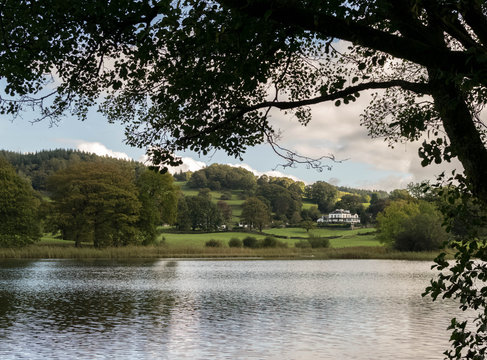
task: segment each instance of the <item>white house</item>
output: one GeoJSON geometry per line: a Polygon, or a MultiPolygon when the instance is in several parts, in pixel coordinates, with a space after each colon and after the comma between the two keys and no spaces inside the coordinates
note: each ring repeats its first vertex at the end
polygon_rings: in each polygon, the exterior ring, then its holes
{"type": "Polygon", "coordinates": [[[356,224],[360,223],[360,219],[359,215],[355,214],[351,214],[349,210],[339,209],[337,209],[327,215],[322,216],[322,217],[317,220],[318,223],[343,223],[356,224]]]}

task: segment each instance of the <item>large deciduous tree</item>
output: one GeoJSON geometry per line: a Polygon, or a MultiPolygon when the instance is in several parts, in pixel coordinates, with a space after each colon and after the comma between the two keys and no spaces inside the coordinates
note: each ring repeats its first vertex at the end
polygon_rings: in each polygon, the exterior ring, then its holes
{"type": "Polygon", "coordinates": [[[269,203],[271,211],[275,213],[276,219],[284,221],[289,221],[295,213],[299,212],[302,206],[301,202],[301,198],[297,196],[285,187],[280,185],[277,183],[264,183],[266,184],[259,185],[256,190],[256,195],[269,203]]]}
{"type": "MultiPolygon", "coordinates": [[[[487,201],[486,168],[476,164],[487,162],[483,123],[478,116],[485,103],[487,70],[486,57],[487,27],[486,4],[478,0],[464,1],[360,0],[346,1],[229,0],[211,1],[189,0],[182,2],[134,0],[64,2],[60,0],[34,2],[5,1],[1,9],[2,31],[0,35],[0,75],[7,83],[2,101],[2,111],[15,114],[26,105],[39,105],[41,117],[54,119],[69,110],[83,118],[102,92],[108,95],[101,108],[111,120],[121,120],[127,124],[128,141],[135,146],[161,146],[151,151],[157,160],[170,161],[173,152],[184,148],[205,152],[212,148],[220,148],[237,157],[250,145],[274,139],[275,133],[267,117],[270,108],[292,111],[304,125],[310,120],[309,106],[326,101],[348,104],[367,90],[385,90],[385,96],[377,95],[361,120],[373,135],[381,135],[393,140],[413,140],[429,130],[431,138],[425,142],[421,152],[424,164],[458,157],[464,166],[467,184],[477,197],[487,201]],[[337,51],[338,38],[351,44],[348,49],[337,51]]],[[[289,153],[291,160],[300,160],[289,153]]]]}
{"type": "MultiPolygon", "coordinates": [[[[486,4],[479,0],[395,1],[391,0],[315,1],[260,0],[180,1],[116,0],[108,3],[104,0],[67,2],[59,0],[36,2],[6,0],[1,9],[0,74],[7,84],[2,102],[2,111],[16,114],[26,105],[39,106],[41,117],[54,119],[69,110],[83,118],[102,92],[108,95],[100,109],[112,120],[126,123],[129,143],[143,147],[151,145],[156,159],[171,162],[172,152],[188,148],[206,153],[210,148],[220,148],[237,157],[249,146],[268,140],[273,142],[276,134],[267,117],[270,107],[293,112],[304,125],[310,120],[309,106],[326,101],[348,104],[367,90],[385,90],[385,96],[377,95],[361,120],[373,135],[381,135],[393,140],[414,140],[429,131],[431,137],[424,143],[421,153],[424,165],[456,157],[463,163],[468,187],[478,197],[487,202],[487,168],[476,164],[487,162],[484,133],[486,128],[478,115],[485,103],[487,71],[486,56],[487,29],[486,4]],[[338,39],[349,43],[348,49],[337,51],[338,39]]],[[[294,161],[300,161],[293,153],[285,153],[294,161]]]]}
{"type": "Polygon", "coordinates": [[[76,246],[80,246],[82,241],[92,241],[95,247],[114,246],[133,244],[140,242],[137,226],[141,206],[134,180],[134,175],[119,166],[106,162],[100,161],[74,164],[65,169],[58,172],[51,177],[48,182],[58,220],[58,226],[66,239],[74,240],[76,246]]]}
{"type": "Polygon", "coordinates": [[[387,97],[376,101],[362,121],[373,131],[394,138],[416,139],[423,131],[444,128],[448,136],[444,137],[439,133],[422,149],[425,162],[440,161],[442,157],[458,156],[465,168],[468,180],[474,192],[485,199],[487,195],[484,179],[487,171],[474,165],[478,161],[487,160],[482,131],[477,115],[485,100],[487,23],[485,4],[480,1],[428,1],[356,0],[347,2],[236,0],[205,1],[191,0],[181,2],[134,0],[65,2],[58,0],[47,0],[42,2],[6,1],[1,10],[2,27],[0,50],[0,75],[7,80],[6,95],[21,96],[21,102],[11,102],[3,97],[3,110],[14,114],[24,104],[41,106],[42,117],[56,117],[68,109],[83,117],[102,91],[111,94],[102,109],[113,119],[124,119],[129,127],[129,141],[140,146],[161,144],[167,152],[189,147],[206,152],[211,147],[221,148],[237,156],[248,146],[274,136],[266,111],[271,107],[285,110],[296,109],[296,117],[305,124],[309,119],[307,106],[326,101],[351,102],[364,90],[388,89],[387,97]],[[56,75],[55,100],[49,106],[42,89],[48,89],[46,73],[56,75]],[[335,51],[336,39],[348,41],[351,49],[345,54],[335,51]],[[34,98],[30,95],[42,93],[41,98],[34,98]]]}
{"type": "Polygon", "coordinates": [[[0,157],[0,247],[14,247],[27,245],[39,240],[41,235],[40,226],[39,210],[40,200],[35,195],[34,191],[29,183],[16,174],[15,169],[2,157],[0,157]]]}
{"type": "MultiPolygon", "coordinates": [[[[237,157],[249,146],[267,141],[278,151],[282,150],[275,142],[277,134],[268,117],[270,109],[289,111],[304,125],[310,121],[310,106],[327,101],[345,105],[356,100],[363,92],[377,91],[360,120],[372,136],[383,136],[392,142],[425,139],[419,153],[424,165],[458,158],[464,168],[464,175],[455,174],[463,195],[474,195],[485,208],[487,201],[487,158],[485,122],[480,114],[487,101],[487,4],[481,0],[354,0],[347,1],[289,0],[189,0],[176,2],[165,0],[81,0],[68,2],[63,0],[26,1],[5,0],[0,9],[0,75],[6,83],[1,105],[3,113],[17,114],[27,106],[38,107],[40,117],[55,120],[67,110],[83,118],[102,92],[106,96],[100,108],[111,120],[126,123],[128,143],[141,147],[150,146],[154,160],[175,165],[174,152],[188,148],[205,153],[215,147],[237,157]]],[[[290,163],[303,161],[318,167],[323,164],[305,159],[291,151],[283,151],[290,163]]],[[[454,291],[446,294],[465,300],[461,293],[454,291]]],[[[468,257],[473,254],[460,247],[460,253],[468,257]]]]}
{"type": "Polygon", "coordinates": [[[241,219],[244,223],[248,225],[250,229],[257,228],[260,232],[266,226],[270,223],[271,217],[271,213],[267,205],[262,201],[256,197],[250,197],[242,204],[242,208],[241,219]]]}
{"type": "Polygon", "coordinates": [[[322,181],[318,181],[313,184],[307,187],[306,188],[306,196],[318,205],[319,210],[324,213],[331,212],[333,209],[338,198],[338,192],[336,188],[332,185],[326,182],[322,181]]]}
{"type": "Polygon", "coordinates": [[[349,210],[354,213],[361,213],[363,210],[363,202],[361,196],[356,194],[346,194],[341,197],[341,200],[336,203],[336,207],[339,208],[349,210]]]}

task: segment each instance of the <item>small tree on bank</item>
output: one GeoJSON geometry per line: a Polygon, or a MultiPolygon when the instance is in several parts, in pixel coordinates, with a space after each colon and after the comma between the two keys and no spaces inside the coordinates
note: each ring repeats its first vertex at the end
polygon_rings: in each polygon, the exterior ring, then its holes
{"type": "Polygon", "coordinates": [[[448,238],[446,231],[442,226],[442,216],[433,204],[419,200],[397,200],[391,202],[377,217],[377,226],[379,232],[377,236],[378,240],[393,247],[398,250],[403,251],[422,251],[439,249],[448,238]]]}

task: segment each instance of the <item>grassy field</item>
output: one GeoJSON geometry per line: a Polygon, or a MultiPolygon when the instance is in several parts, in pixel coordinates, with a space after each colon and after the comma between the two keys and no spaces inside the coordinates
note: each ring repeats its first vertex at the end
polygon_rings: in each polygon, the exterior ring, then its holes
{"type": "MultiPolygon", "coordinates": [[[[301,239],[307,239],[308,235],[304,229],[298,228],[284,228],[282,229],[266,229],[263,234],[258,234],[246,232],[226,232],[204,233],[174,233],[166,230],[159,236],[158,241],[166,247],[174,249],[179,249],[191,247],[197,249],[203,249],[207,241],[212,239],[221,241],[224,246],[228,246],[228,241],[232,238],[238,238],[242,240],[247,236],[251,236],[261,240],[267,235],[276,235],[280,236],[279,240],[287,244],[288,247],[294,247],[294,244],[301,239]]],[[[318,237],[330,237],[335,236],[338,238],[330,238],[330,244],[332,248],[361,247],[376,247],[381,245],[375,238],[375,229],[357,229],[353,230],[333,229],[316,229],[309,232],[318,237]]],[[[41,240],[40,245],[57,245],[66,247],[73,246],[73,242],[59,239],[52,236],[44,236],[41,240]]],[[[89,248],[90,244],[83,244],[89,248]]]]}
{"type": "MultiPolygon", "coordinates": [[[[372,234],[376,232],[375,228],[359,228],[351,230],[352,229],[334,228],[316,228],[309,231],[309,234],[314,234],[312,235],[321,237],[336,236],[355,236],[361,234],[372,234]]],[[[273,228],[264,230],[265,233],[279,236],[300,238],[307,238],[308,234],[304,228],[294,227],[290,227],[286,228],[273,228]]]]}
{"type": "MultiPolygon", "coordinates": [[[[331,247],[324,249],[301,249],[293,246],[299,239],[281,238],[279,239],[288,244],[288,248],[263,248],[259,249],[237,248],[231,248],[227,246],[229,238],[236,237],[242,239],[249,235],[261,239],[266,235],[240,232],[202,233],[185,234],[166,232],[160,235],[160,243],[156,245],[146,246],[111,247],[102,249],[96,249],[90,244],[82,244],[82,248],[75,248],[73,242],[58,239],[51,236],[45,236],[39,243],[22,248],[0,249],[0,259],[15,258],[51,259],[68,258],[77,259],[100,258],[110,259],[147,258],[236,258],[259,259],[383,259],[424,260],[431,261],[437,256],[439,252],[397,252],[380,245],[375,238],[374,229],[340,230],[321,229],[313,231],[318,236],[339,236],[330,240],[331,247]],[[219,240],[225,245],[219,248],[211,248],[205,247],[205,242],[211,239],[219,240]]],[[[306,232],[301,229],[269,229],[268,233],[306,238],[306,232]]]]}
{"type": "Polygon", "coordinates": [[[319,228],[311,230],[307,233],[305,229],[299,228],[278,228],[274,229],[268,229],[263,232],[281,237],[286,237],[288,242],[292,243],[296,242],[298,238],[308,238],[309,233],[317,237],[337,237],[330,239],[330,244],[332,248],[339,248],[363,246],[367,247],[371,246],[374,247],[383,245],[376,239],[375,233],[375,229],[371,228],[357,229],[352,230],[348,229],[341,229],[319,228]]]}
{"type": "Polygon", "coordinates": [[[216,233],[165,233],[160,236],[159,240],[162,240],[164,237],[164,244],[169,247],[180,248],[187,247],[204,248],[206,241],[213,239],[220,241],[226,246],[231,238],[238,238],[242,240],[248,236],[252,236],[261,239],[265,237],[265,235],[252,234],[244,232],[218,232],[216,233]]]}
{"type": "Polygon", "coordinates": [[[312,207],[317,207],[317,204],[314,203],[308,200],[303,199],[302,206],[303,209],[308,209],[312,207]]]}
{"type": "MultiPolygon", "coordinates": [[[[333,248],[356,247],[370,247],[383,246],[376,240],[374,229],[340,230],[320,230],[314,230],[309,232],[318,237],[329,237],[336,236],[337,238],[330,239],[330,244],[333,248]]],[[[190,233],[186,234],[174,233],[164,233],[160,238],[165,237],[165,243],[171,247],[183,247],[185,246],[204,247],[206,241],[211,239],[220,240],[225,246],[231,238],[235,237],[242,240],[247,236],[251,236],[261,239],[266,235],[255,234],[244,232],[220,232],[218,233],[190,233]]],[[[300,239],[307,239],[308,235],[304,229],[296,228],[288,228],[284,229],[269,229],[264,231],[265,234],[272,235],[280,235],[279,240],[285,243],[290,247],[294,247],[294,244],[300,239]]]]}

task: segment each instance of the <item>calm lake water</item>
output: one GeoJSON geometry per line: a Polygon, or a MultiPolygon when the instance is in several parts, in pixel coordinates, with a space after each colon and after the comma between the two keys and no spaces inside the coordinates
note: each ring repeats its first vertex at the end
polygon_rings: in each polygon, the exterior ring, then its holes
{"type": "Polygon", "coordinates": [[[448,346],[447,326],[452,315],[458,313],[455,303],[435,302],[420,296],[432,276],[429,262],[384,261],[380,260],[290,261],[200,261],[161,260],[117,262],[56,260],[0,261],[0,359],[301,359],[443,359],[442,353],[448,346]]]}

